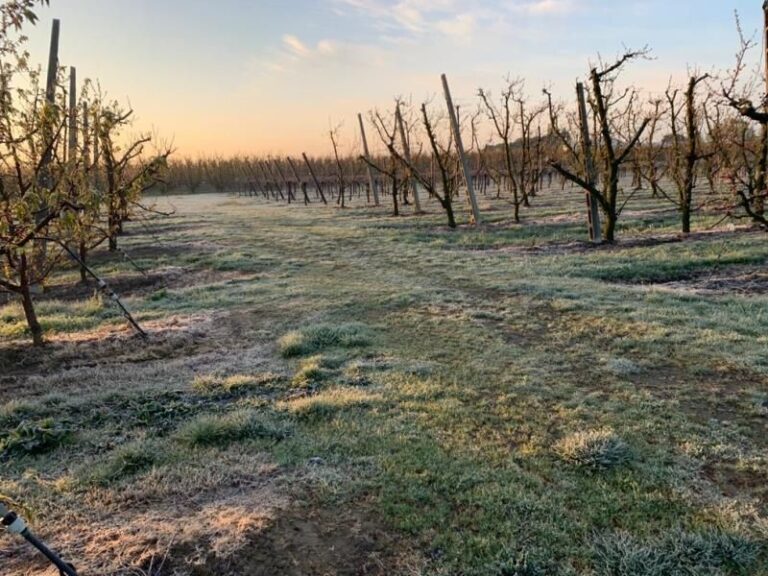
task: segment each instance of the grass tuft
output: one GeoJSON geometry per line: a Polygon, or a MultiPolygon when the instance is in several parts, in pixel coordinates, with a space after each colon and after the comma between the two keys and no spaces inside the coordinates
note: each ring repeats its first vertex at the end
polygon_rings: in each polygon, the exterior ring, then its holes
{"type": "Polygon", "coordinates": [[[606,363],[606,367],[608,371],[617,376],[628,376],[635,375],[642,372],[642,368],[634,362],[626,358],[617,357],[608,359],[606,363]]]}
{"type": "Polygon", "coordinates": [[[631,457],[630,447],[612,430],[608,428],[575,433],[559,441],[556,446],[556,452],[566,461],[583,468],[595,471],[611,469],[628,463],[631,457]]]}
{"type": "Polygon", "coordinates": [[[292,386],[299,388],[313,388],[325,381],[332,373],[329,369],[329,364],[322,355],[316,355],[301,361],[299,368],[292,380],[292,386]]]}
{"type": "Polygon", "coordinates": [[[250,390],[261,388],[269,388],[277,382],[281,380],[281,376],[269,372],[260,374],[238,374],[225,377],[210,374],[208,375],[199,375],[195,377],[192,383],[192,389],[201,394],[236,394],[250,390]]]}
{"type": "Polygon", "coordinates": [[[0,406],[0,429],[10,428],[16,426],[25,419],[33,417],[41,412],[41,406],[29,400],[23,400],[13,399],[0,406]]]}
{"type": "Polygon", "coordinates": [[[284,404],[285,408],[304,419],[328,419],[332,418],[342,411],[354,409],[366,409],[371,407],[374,402],[381,399],[379,395],[368,393],[357,388],[337,387],[315,395],[293,400],[284,404]]]}
{"type": "Polygon", "coordinates": [[[282,357],[289,358],[310,355],[331,348],[351,348],[368,346],[371,342],[370,330],[364,325],[356,323],[349,323],[340,325],[320,324],[290,332],[282,337],[277,344],[282,357]]]}
{"type": "Polygon", "coordinates": [[[157,447],[154,443],[144,440],[138,440],[119,447],[109,454],[105,460],[97,464],[85,474],[89,481],[99,485],[110,485],[124,478],[132,476],[149,469],[159,461],[159,452],[157,447]]]}
{"type": "Polygon", "coordinates": [[[47,453],[57,448],[71,437],[72,432],[65,424],[52,418],[47,418],[42,420],[34,421],[25,420],[7,433],[0,432],[0,459],[6,459],[13,456],[38,455],[47,453]]]}
{"type": "Polygon", "coordinates": [[[741,537],[713,530],[701,533],[691,533],[678,530],[647,541],[640,541],[625,533],[619,533],[599,539],[594,546],[594,576],[671,576],[680,574],[729,575],[747,574],[760,558],[761,546],[757,543],[741,537]]]}
{"type": "Polygon", "coordinates": [[[222,415],[203,415],[185,424],[178,430],[176,437],[179,442],[187,446],[225,446],[232,443],[252,439],[260,439],[283,440],[291,434],[291,427],[284,421],[273,415],[254,410],[240,410],[222,415]]]}

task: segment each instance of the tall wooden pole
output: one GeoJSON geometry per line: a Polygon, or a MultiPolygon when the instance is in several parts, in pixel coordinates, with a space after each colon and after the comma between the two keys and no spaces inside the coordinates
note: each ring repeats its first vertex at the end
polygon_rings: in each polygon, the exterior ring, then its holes
{"type": "Polygon", "coordinates": [[[75,67],[70,67],[69,88],[69,127],[68,150],[67,160],[72,166],[75,162],[77,157],[78,138],[77,123],[78,118],[77,97],[77,76],[75,67]]]}
{"type": "Polygon", "coordinates": [[[93,179],[96,187],[100,186],[100,172],[99,168],[101,157],[100,144],[100,125],[101,111],[97,102],[97,105],[92,112],[93,116],[93,179]]]}
{"type": "MultiPolygon", "coordinates": [[[[584,163],[585,174],[587,183],[594,187],[597,181],[597,176],[594,161],[589,125],[589,119],[587,113],[585,93],[583,84],[580,81],[577,85],[577,95],[579,110],[579,115],[584,163]]],[[[586,198],[588,213],[589,237],[592,242],[598,243],[602,242],[602,230],[601,230],[599,209],[597,200],[590,192],[586,192],[586,198]]]]}
{"type": "MultiPolygon", "coordinates": [[[[400,107],[400,103],[398,100],[396,107],[396,119],[398,126],[399,132],[404,153],[404,157],[410,167],[412,164],[411,154],[408,139],[407,139],[400,107]]],[[[412,191],[415,207],[416,214],[421,214],[422,212],[418,190],[418,185],[414,180],[409,167],[407,167],[407,172],[406,181],[407,185],[412,191]]]]}
{"type": "MultiPolygon", "coordinates": [[[[52,28],[47,72],[46,91],[46,106],[55,107],[56,86],[58,74],[59,58],[60,20],[54,18],[52,28]]],[[[54,137],[52,127],[47,127],[45,137],[45,149],[41,164],[40,181],[41,187],[50,187],[51,183],[50,165],[53,159],[54,146],[52,141],[54,137]]]]}
{"type": "MultiPolygon", "coordinates": [[[[766,91],[764,99],[763,112],[768,113],[768,0],[763,3],[764,21],[764,59],[766,91]]],[[[762,216],[765,212],[765,208],[766,194],[768,194],[768,186],[767,189],[757,191],[754,209],[756,213],[762,216]]],[[[761,136],[763,139],[763,146],[768,146],[768,124],[763,124],[761,136]]],[[[762,181],[765,182],[767,178],[765,174],[762,174],[762,181]]]]}
{"type": "MultiPolygon", "coordinates": [[[[768,95],[768,0],[763,3],[764,19],[764,57],[766,89],[766,94],[768,95]]],[[[768,96],[766,98],[766,107],[768,110],[768,96]]]]}
{"type": "MultiPolygon", "coordinates": [[[[46,106],[53,107],[55,103],[56,84],[58,69],[58,59],[60,28],[60,22],[57,18],[53,21],[49,54],[46,87],[46,106]]],[[[53,127],[45,125],[43,135],[43,141],[44,149],[38,174],[37,184],[41,189],[50,190],[52,183],[51,170],[50,166],[53,160],[54,149],[55,145],[53,127]]],[[[33,259],[35,271],[42,271],[47,253],[47,244],[45,240],[35,240],[35,253],[33,259]]],[[[45,198],[35,216],[38,225],[48,217],[49,207],[45,198]]]]}
{"type": "Polygon", "coordinates": [[[88,103],[84,101],[82,104],[82,121],[83,143],[82,155],[85,167],[88,167],[91,162],[90,154],[91,152],[90,148],[91,132],[90,134],[89,116],[90,112],[88,107],[88,103]]]}
{"type": "Polygon", "coordinates": [[[58,60],[60,29],[60,20],[54,19],[53,21],[47,73],[46,92],[46,100],[50,105],[54,102],[56,86],[56,82],[58,74],[58,60]]]}
{"type": "MultiPolygon", "coordinates": [[[[374,203],[377,207],[380,204],[378,192],[375,185],[375,181],[373,171],[370,164],[366,163],[369,185],[374,199],[374,203]]],[[[358,118],[362,141],[364,154],[369,163],[371,159],[363,120],[362,115],[358,113],[358,118]]]]}
{"type": "Polygon", "coordinates": [[[461,135],[460,127],[455,107],[454,107],[446,75],[444,73],[441,77],[447,106],[451,122],[455,142],[467,188],[472,214],[472,219],[475,224],[481,224],[481,218],[478,204],[474,189],[473,177],[468,162],[465,152],[461,135]]]}

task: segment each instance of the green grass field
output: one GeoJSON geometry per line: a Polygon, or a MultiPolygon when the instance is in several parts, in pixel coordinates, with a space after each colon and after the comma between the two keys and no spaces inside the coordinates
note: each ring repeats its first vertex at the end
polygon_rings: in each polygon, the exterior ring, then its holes
{"type": "MultiPolygon", "coordinates": [[[[768,238],[764,232],[718,226],[718,215],[697,215],[697,233],[680,239],[674,209],[639,196],[621,222],[618,246],[594,248],[584,242],[583,196],[568,190],[542,192],[520,225],[510,224],[511,206],[494,198],[482,201],[486,224],[449,231],[436,204],[425,217],[391,218],[388,207],[346,209],[276,205],[252,198],[206,195],[157,199],[178,209],[174,217],[132,223],[122,245],[146,276],[119,255],[98,254],[94,262],[150,334],[149,344],[134,337],[109,302],[75,288],[76,270],[58,276],[38,304],[50,345],[42,351],[28,348],[20,306],[10,302],[0,308],[0,492],[28,506],[36,531],[86,574],[343,574],[668,576],[672,575],[768,575],[768,238]]],[[[45,565],[21,543],[1,536],[2,574],[40,574],[45,565]]]]}

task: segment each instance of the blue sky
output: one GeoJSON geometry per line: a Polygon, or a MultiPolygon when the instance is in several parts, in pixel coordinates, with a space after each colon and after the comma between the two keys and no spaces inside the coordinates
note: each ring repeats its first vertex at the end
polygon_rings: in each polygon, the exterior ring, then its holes
{"type": "Polygon", "coordinates": [[[419,102],[439,92],[439,74],[447,72],[458,102],[470,106],[479,87],[498,91],[506,74],[525,77],[530,93],[535,97],[546,83],[561,97],[570,97],[574,81],[584,74],[598,53],[608,58],[627,47],[651,46],[655,60],[634,64],[627,78],[653,92],[662,89],[671,76],[682,80],[690,66],[706,71],[728,68],[737,46],[733,12],[739,10],[747,32],[755,32],[762,24],[761,0],[249,0],[51,0],[51,7],[42,11],[39,27],[30,33],[33,59],[44,61],[51,17],[62,19],[61,61],[65,65],[77,65],[80,76],[97,78],[112,97],[131,102],[139,118],[138,129],[152,128],[174,141],[181,154],[326,151],[328,126],[343,123],[348,147],[354,145],[355,113],[390,105],[394,96],[403,95],[419,102]]]}

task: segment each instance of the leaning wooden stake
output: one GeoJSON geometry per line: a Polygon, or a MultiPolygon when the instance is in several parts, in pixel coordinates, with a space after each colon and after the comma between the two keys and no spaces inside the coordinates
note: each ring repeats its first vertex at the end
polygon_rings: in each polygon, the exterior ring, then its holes
{"type": "Polygon", "coordinates": [[[474,189],[473,178],[464,149],[461,133],[456,110],[453,103],[446,75],[444,73],[441,77],[447,106],[451,122],[454,137],[461,166],[467,187],[467,191],[471,207],[473,224],[481,224],[481,218],[477,200],[474,189]]]}
{"type": "Polygon", "coordinates": [[[313,168],[305,152],[301,154],[307,167],[310,173],[312,179],[314,183],[322,201],[326,205],[328,203],[323,191],[323,189],[320,183],[317,178],[313,168]]]}
{"type": "Polygon", "coordinates": [[[363,146],[364,156],[368,162],[366,164],[369,183],[374,200],[374,204],[378,206],[380,202],[378,192],[375,185],[375,181],[372,169],[370,163],[370,154],[362,115],[358,113],[358,118],[363,146]]]}
{"type": "MultiPolygon", "coordinates": [[[[593,187],[597,181],[597,176],[594,161],[589,125],[589,119],[587,113],[585,93],[583,84],[580,81],[577,85],[577,96],[579,108],[579,115],[586,182],[593,187]]],[[[590,241],[597,243],[602,242],[602,232],[601,228],[598,201],[590,192],[586,192],[586,199],[588,211],[588,221],[590,241]]]]}
{"type": "Polygon", "coordinates": [[[292,171],[293,175],[297,182],[297,186],[301,187],[303,193],[305,206],[311,202],[306,190],[306,186],[302,186],[302,182],[297,170],[291,158],[287,156],[287,161],[292,171]]]}
{"type": "MultiPolygon", "coordinates": [[[[407,139],[400,107],[400,102],[398,101],[396,105],[396,119],[403,149],[404,157],[407,163],[407,166],[412,166],[412,161],[409,143],[407,139]]],[[[416,214],[420,214],[423,213],[420,202],[420,199],[418,191],[418,184],[414,179],[409,168],[406,172],[406,186],[410,188],[413,196],[416,214]]]]}
{"type": "Polygon", "coordinates": [[[295,201],[295,197],[292,191],[292,187],[291,187],[280,166],[279,161],[275,160],[267,164],[274,166],[281,180],[285,186],[287,190],[288,201],[289,205],[292,201],[295,201]]]}
{"type": "Polygon", "coordinates": [[[269,166],[264,162],[256,160],[256,164],[260,169],[263,175],[268,187],[272,189],[272,195],[274,200],[277,201],[279,193],[280,200],[285,198],[279,185],[276,181],[270,169],[268,170],[269,166]]]}

